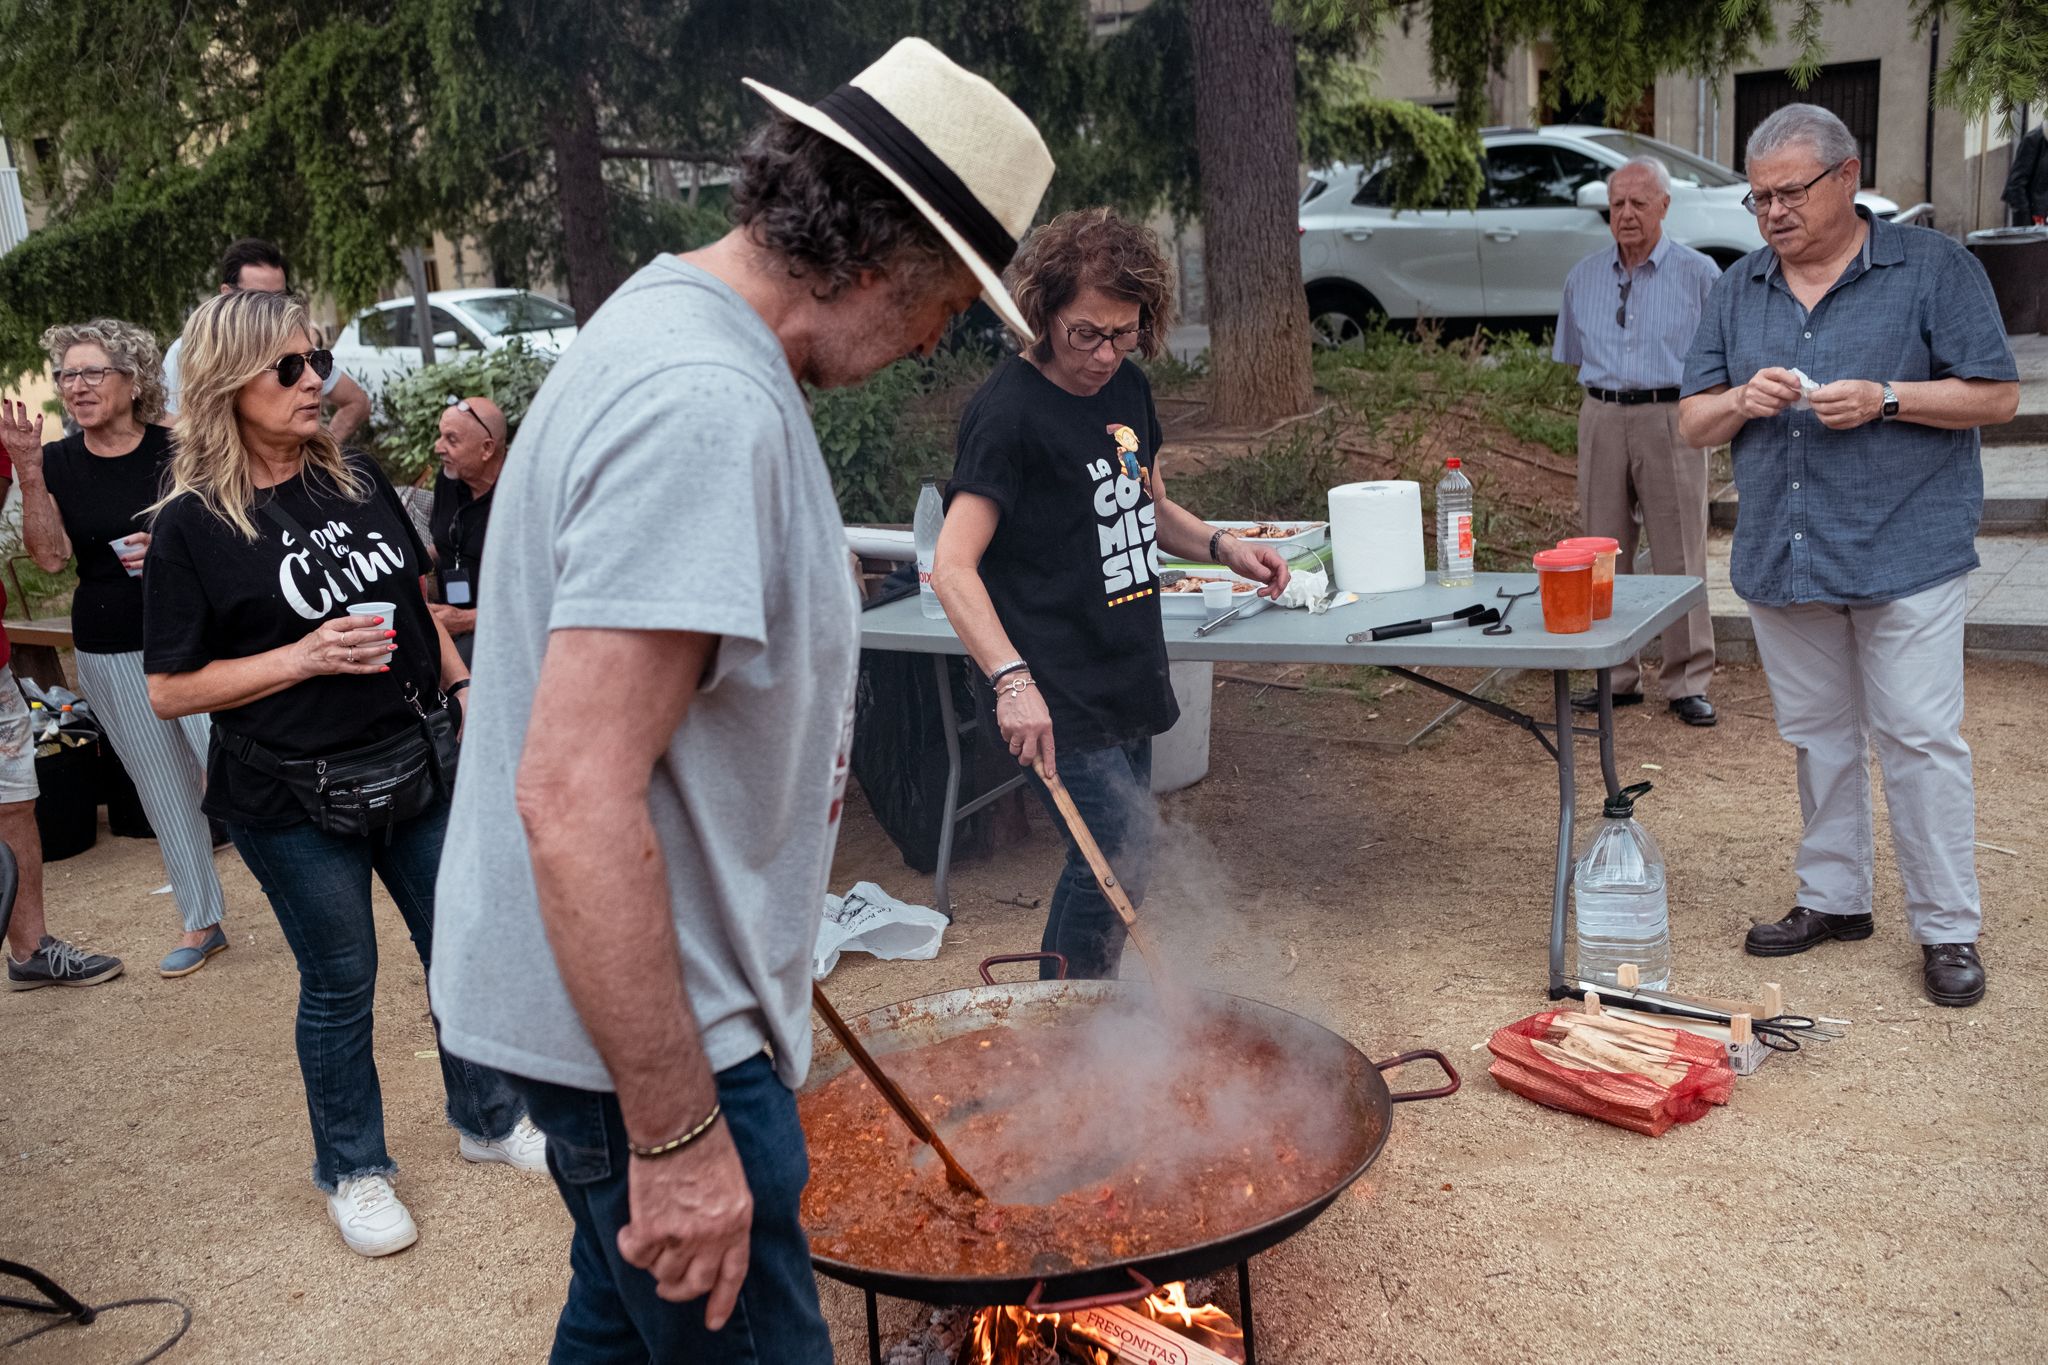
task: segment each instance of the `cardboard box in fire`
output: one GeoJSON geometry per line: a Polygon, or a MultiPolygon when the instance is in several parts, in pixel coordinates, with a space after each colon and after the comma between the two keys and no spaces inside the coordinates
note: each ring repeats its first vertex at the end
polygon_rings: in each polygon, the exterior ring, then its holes
{"type": "Polygon", "coordinates": [[[1229,1357],[1192,1341],[1136,1311],[1121,1307],[1082,1309],[1068,1321],[1068,1329],[1113,1352],[1116,1360],[1126,1365],[1235,1365],[1229,1357]]]}

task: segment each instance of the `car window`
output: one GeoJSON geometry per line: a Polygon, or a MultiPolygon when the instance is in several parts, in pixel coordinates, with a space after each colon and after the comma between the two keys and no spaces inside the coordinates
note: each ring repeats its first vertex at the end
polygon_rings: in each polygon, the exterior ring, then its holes
{"type": "Polygon", "coordinates": [[[1743,178],[1725,167],[1696,156],[1662,140],[1624,132],[1602,132],[1586,135],[1586,139],[1629,157],[1648,155],[1656,157],[1664,163],[1668,172],[1675,178],[1692,180],[1704,187],[1713,188],[1746,183],[1743,178]]]}
{"type": "Polygon", "coordinates": [[[456,348],[481,349],[481,345],[472,328],[460,321],[451,313],[439,306],[430,309],[434,331],[437,336],[447,332],[454,332],[456,337],[456,348]]]}
{"type": "Polygon", "coordinates": [[[418,344],[415,326],[415,309],[409,301],[405,306],[389,308],[383,314],[389,319],[393,346],[403,348],[415,348],[418,344]]]}
{"type": "Polygon", "coordinates": [[[463,306],[482,326],[497,335],[542,331],[575,325],[575,314],[563,305],[545,296],[522,291],[517,293],[468,299],[463,306]]]}
{"type": "Polygon", "coordinates": [[[389,310],[374,309],[362,314],[357,321],[357,341],[362,347],[387,348],[403,344],[396,339],[394,314],[389,310]]]}
{"type": "MultiPolygon", "coordinates": [[[[1385,169],[1371,173],[1366,177],[1351,201],[1354,206],[1393,209],[1390,187],[1391,176],[1385,169]]],[[[1445,211],[1453,207],[1447,194],[1438,203],[1424,207],[1445,211]]]]}
{"type": "Polygon", "coordinates": [[[1575,204],[1576,184],[1560,157],[1595,168],[1595,173],[1586,178],[1597,179],[1604,170],[1589,158],[1545,146],[1521,144],[1487,148],[1486,166],[1491,208],[1569,207],[1575,204]]]}

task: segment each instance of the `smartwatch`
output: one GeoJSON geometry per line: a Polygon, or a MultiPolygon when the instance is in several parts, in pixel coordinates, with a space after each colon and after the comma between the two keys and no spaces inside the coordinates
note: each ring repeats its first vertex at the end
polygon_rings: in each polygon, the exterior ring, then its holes
{"type": "Polygon", "coordinates": [[[1899,401],[1891,383],[1887,381],[1882,383],[1882,399],[1881,420],[1891,420],[1897,417],[1899,410],[1899,401]]]}

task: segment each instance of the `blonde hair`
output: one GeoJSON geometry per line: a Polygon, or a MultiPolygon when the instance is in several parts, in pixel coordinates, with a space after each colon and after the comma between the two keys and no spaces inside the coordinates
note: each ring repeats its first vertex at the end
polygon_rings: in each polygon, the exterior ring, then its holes
{"type": "MultiPolygon", "coordinates": [[[[150,511],[156,512],[184,493],[194,494],[208,510],[253,542],[258,535],[250,514],[256,490],[249,470],[252,456],[243,441],[236,409],[236,397],[249,382],[277,382],[272,368],[296,333],[318,342],[318,332],[303,302],[289,295],[241,290],[209,299],[190,316],[182,335],[180,408],[175,421],[176,445],[167,494],[150,511]]],[[[322,477],[349,501],[364,502],[372,491],[366,480],[348,465],[340,446],[323,425],[304,443],[303,452],[308,478],[322,477]]]]}
{"type": "Polygon", "coordinates": [[[133,413],[137,421],[147,424],[159,423],[165,414],[166,396],[161,357],[155,338],[145,329],[114,318],[97,318],[84,323],[52,326],[39,338],[54,370],[63,368],[64,357],[72,347],[85,343],[97,346],[109,357],[112,367],[130,376],[134,387],[133,413]]]}

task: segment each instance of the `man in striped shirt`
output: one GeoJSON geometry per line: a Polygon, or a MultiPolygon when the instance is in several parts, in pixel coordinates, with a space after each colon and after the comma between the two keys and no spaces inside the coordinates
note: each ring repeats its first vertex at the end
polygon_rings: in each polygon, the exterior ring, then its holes
{"type": "MultiPolygon", "coordinates": [[[[1567,277],[1554,343],[1554,359],[1578,367],[1585,391],[1578,424],[1578,494],[1583,534],[1618,540],[1617,573],[1632,571],[1639,529],[1648,530],[1654,572],[1704,578],[1706,569],[1707,453],[1684,444],[1678,433],[1678,398],[1684,363],[1703,305],[1721,271],[1707,256],[1661,235],[1671,181],[1663,163],[1645,155],[1625,163],[1609,177],[1610,229],[1616,244],[1579,261],[1567,277]]],[[[1709,610],[1703,603],[1664,631],[1659,683],[1672,711],[1689,725],[1713,726],[1716,715],[1705,695],[1713,673],[1714,645],[1709,610]]],[[[1633,659],[1612,672],[1613,703],[1618,706],[1641,703],[1640,669],[1633,659]]],[[[1596,709],[1597,693],[1587,692],[1572,699],[1580,709],[1596,709]]]]}

